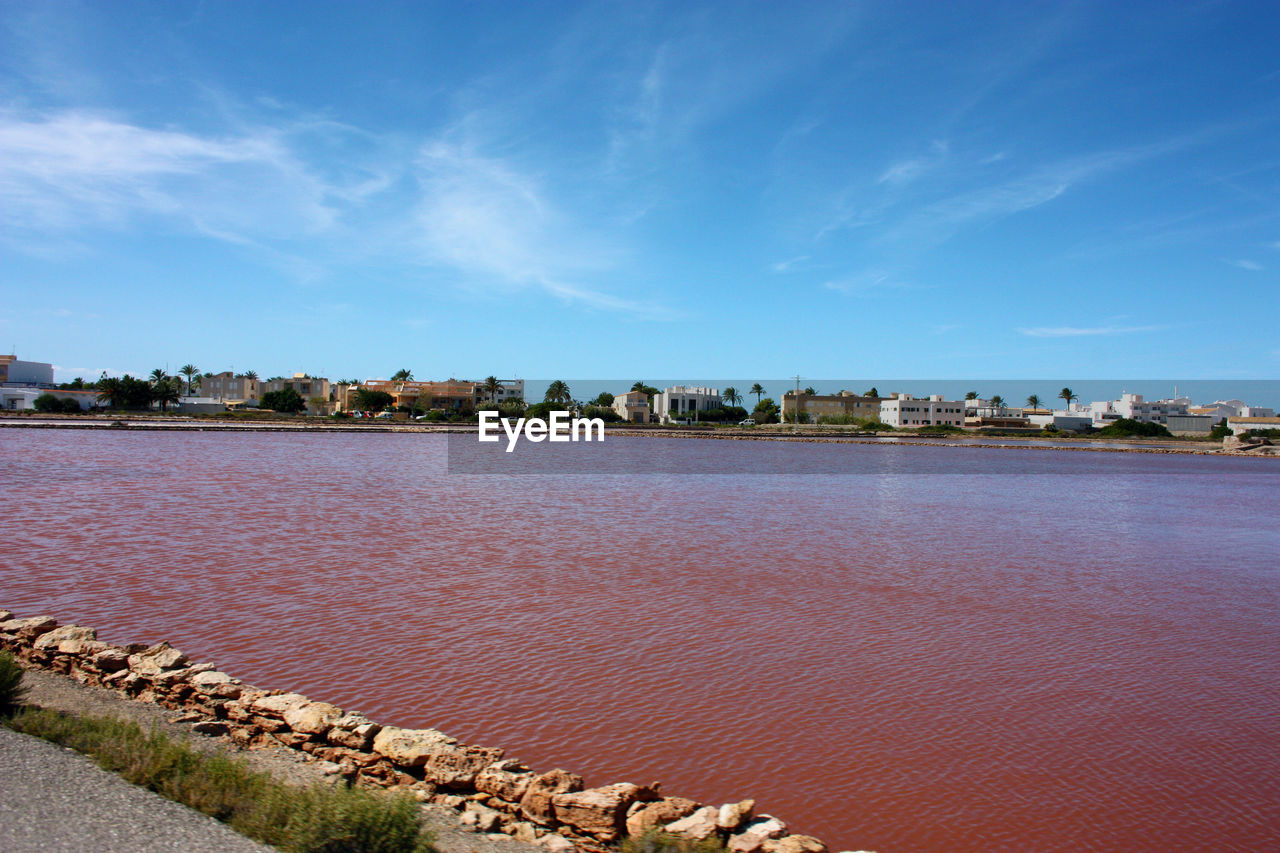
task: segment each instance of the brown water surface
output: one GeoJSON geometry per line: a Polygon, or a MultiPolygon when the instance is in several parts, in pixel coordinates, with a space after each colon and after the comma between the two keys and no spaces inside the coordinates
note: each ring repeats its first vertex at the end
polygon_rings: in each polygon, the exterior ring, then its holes
{"type": "Polygon", "coordinates": [[[1280,850],[1280,465],[1267,460],[966,448],[945,449],[613,438],[601,447],[634,474],[464,475],[447,473],[442,435],[161,433],[0,429],[0,480],[5,488],[0,606],[98,626],[105,640],[166,640],[260,686],[291,688],[396,725],[439,727],[468,741],[503,747],[542,770],[557,765],[586,774],[589,784],[662,779],[667,791],[716,803],[752,794],[767,811],[838,848],[882,851],[1280,850]],[[835,460],[869,463],[865,474],[644,474],[659,455],[666,471],[708,460],[728,471],[841,469],[835,460]]]}

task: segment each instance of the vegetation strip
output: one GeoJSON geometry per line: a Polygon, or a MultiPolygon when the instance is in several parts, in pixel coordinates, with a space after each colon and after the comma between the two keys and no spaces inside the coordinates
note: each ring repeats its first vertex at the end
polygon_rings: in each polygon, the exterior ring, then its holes
{"type": "Polygon", "coordinates": [[[160,731],[145,732],[135,723],[109,718],[75,716],[38,708],[16,706],[21,697],[21,670],[9,654],[0,652],[0,708],[14,713],[3,721],[9,728],[84,753],[105,769],[137,785],[222,821],[243,835],[289,853],[431,853],[431,836],[424,832],[416,802],[407,795],[319,784],[297,789],[251,769],[242,761],[219,754],[206,754],[175,741],[160,731]]]}

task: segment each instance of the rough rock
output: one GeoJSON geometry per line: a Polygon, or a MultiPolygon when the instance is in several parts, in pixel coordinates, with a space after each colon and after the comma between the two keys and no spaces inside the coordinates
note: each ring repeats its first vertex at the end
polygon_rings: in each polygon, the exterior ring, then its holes
{"type": "Polygon", "coordinates": [[[253,698],[247,703],[247,707],[256,714],[270,716],[283,720],[288,712],[300,709],[312,702],[303,694],[293,693],[284,693],[272,695],[263,695],[253,698]]]}
{"type": "Polygon", "coordinates": [[[689,815],[666,825],[665,831],[686,838],[697,841],[707,840],[718,833],[717,821],[720,810],[713,806],[706,806],[698,809],[689,815]]]}
{"type": "MultiPolygon", "coordinates": [[[[65,625],[46,632],[39,636],[32,645],[35,650],[61,650],[57,647],[64,641],[87,641],[96,640],[97,633],[95,628],[73,625],[65,625]]],[[[77,653],[82,649],[77,648],[66,650],[70,653],[77,653]]]]}
{"type": "Polygon", "coordinates": [[[203,721],[194,723],[192,730],[198,733],[210,735],[226,735],[229,731],[229,727],[227,723],[219,721],[203,721]]]}
{"type": "Polygon", "coordinates": [[[544,848],[550,853],[572,853],[575,849],[574,845],[567,839],[552,832],[537,839],[534,843],[539,846],[544,848]]]}
{"type": "Polygon", "coordinates": [[[538,836],[534,824],[524,821],[517,821],[508,825],[505,829],[511,837],[518,841],[529,844],[536,843],[538,836]]]}
{"type": "Polygon", "coordinates": [[[14,619],[14,615],[11,611],[0,609],[0,624],[14,619]]]}
{"type": "Polygon", "coordinates": [[[347,714],[335,722],[333,727],[329,730],[326,736],[329,742],[349,749],[365,751],[371,750],[374,739],[382,727],[359,714],[347,714]]]}
{"type": "Polygon", "coordinates": [[[827,853],[828,849],[825,844],[815,837],[804,835],[790,835],[781,838],[764,840],[762,847],[763,853],[827,853]]]}
{"type": "Polygon", "coordinates": [[[336,706],[323,702],[310,702],[300,707],[291,708],[284,713],[284,720],[294,731],[311,734],[323,735],[330,729],[335,721],[343,716],[342,710],[336,706]]]}
{"type": "Polygon", "coordinates": [[[427,779],[447,788],[472,788],[476,778],[485,767],[502,758],[504,751],[500,748],[494,748],[464,745],[457,745],[440,750],[428,756],[422,766],[427,779]]]}
{"type": "Polygon", "coordinates": [[[640,797],[641,787],[631,783],[619,783],[603,787],[553,795],[552,800],[555,818],[560,822],[583,834],[589,835],[603,842],[616,841],[625,832],[625,819],[628,807],[640,797]]]}
{"type": "Polygon", "coordinates": [[[679,797],[668,797],[632,808],[626,820],[627,835],[638,837],[653,827],[661,826],[689,815],[700,808],[700,804],[692,800],[679,797]]]}
{"type": "Polygon", "coordinates": [[[503,819],[503,814],[493,809],[475,802],[468,802],[464,808],[461,820],[464,824],[476,827],[480,832],[495,832],[501,830],[503,819]]]}
{"type": "Polygon", "coordinates": [[[546,826],[555,825],[555,816],[552,798],[558,794],[582,791],[583,781],[580,776],[561,769],[555,769],[542,774],[530,780],[529,784],[520,802],[520,812],[531,821],[546,826]]]}
{"type": "Polygon", "coordinates": [[[474,783],[477,790],[491,795],[512,803],[519,803],[527,790],[534,775],[527,767],[514,759],[507,759],[490,765],[482,770],[477,776],[474,783]]]}
{"type": "Polygon", "coordinates": [[[34,639],[57,628],[57,620],[51,617],[42,616],[22,619],[11,619],[0,623],[0,631],[16,635],[24,639],[34,639]]]}
{"type": "Polygon", "coordinates": [[[185,654],[163,642],[136,654],[131,654],[128,658],[129,668],[134,672],[145,675],[154,675],[172,669],[181,668],[188,660],[185,654]]]}
{"type": "Polygon", "coordinates": [[[788,830],[785,823],[768,815],[763,815],[743,827],[739,833],[731,837],[727,845],[728,849],[734,853],[757,853],[762,850],[765,842],[769,840],[785,836],[788,830]]]}
{"type": "Polygon", "coordinates": [[[106,672],[118,672],[127,668],[129,655],[124,649],[116,648],[109,648],[95,654],[92,659],[94,666],[106,672]]]}
{"type": "Polygon", "coordinates": [[[417,730],[386,726],[376,735],[373,742],[373,751],[387,758],[398,765],[408,767],[421,767],[431,753],[443,746],[453,746],[456,740],[435,729],[417,730]]]}
{"type": "Polygon", "coordinates": [[[718,828],[725,831],[734,832],[741,826],[751,820],[755,804],[755,799],[748,799],[735,803],[727,803],[720,806],[717,821],[718,828]]]}
{"type": "Polygon", "coordinates": [[[205,696],[228,699],[239,698],[243,693],[243,688],[239,680],[217,670],[196,673],[190,680],[196,690],[205,696]]]}

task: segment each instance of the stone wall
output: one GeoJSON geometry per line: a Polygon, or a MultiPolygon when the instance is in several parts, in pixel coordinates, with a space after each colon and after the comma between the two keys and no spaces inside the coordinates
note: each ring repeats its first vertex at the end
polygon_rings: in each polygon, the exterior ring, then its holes
{"type": "Polygon", "coordinates": [[[637,836],[654,827],[694,840],[719,839],[734,853],[826,853],[827,847],[816,838],[790,833],[784,822],[768,815],[755,815],[753,799],[716,806],[662,794],[659,783],[643,786],[625,782],[585,789],[582,777],[559,768],[540,773],[495,748],[464,744],[441,732],[383,726],[362,716],[300,694],[252,687],[206,663],[194,663],[169,644],[115,646],[98,640],[95,628],[72,625],[61,626],[51,617],[18,618],[0,609],[0,646],[28,665],[64,674],[81,682],[111,688],[133,698],[180,711],[196,732],[227,738],[242,749],[288,746],[353,785],[407,789],[417,800],[456,808],[461,823],[479,832],[508,835],[558,853],[611,850],[625,836],[637,836]]]}

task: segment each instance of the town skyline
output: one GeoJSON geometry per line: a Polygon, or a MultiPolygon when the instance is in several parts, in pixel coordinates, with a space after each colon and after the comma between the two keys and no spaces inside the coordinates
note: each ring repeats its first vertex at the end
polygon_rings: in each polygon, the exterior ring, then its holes
{"type": "Polygon", "coordinates": [[[54,2],[0,5],[0,345],[31,357],[57,353],[58,380],[150,370],[159,351],[216,369],[261,367],[373,376],[399,360],[433,365],[432,374],[574,375],[584,363],[600,375],[704,376],[866,373],[887,376],[1035,374],[1099,379],[1119,375],[1265,379],[1279,374],[1280,162],[1276,156],[1280,71],[1272,42],[1280,10],[1269,4],[850,5],[572,4],[510,6],[386,4],[369,11],[338,3],[261,6],[54,2]]]}

